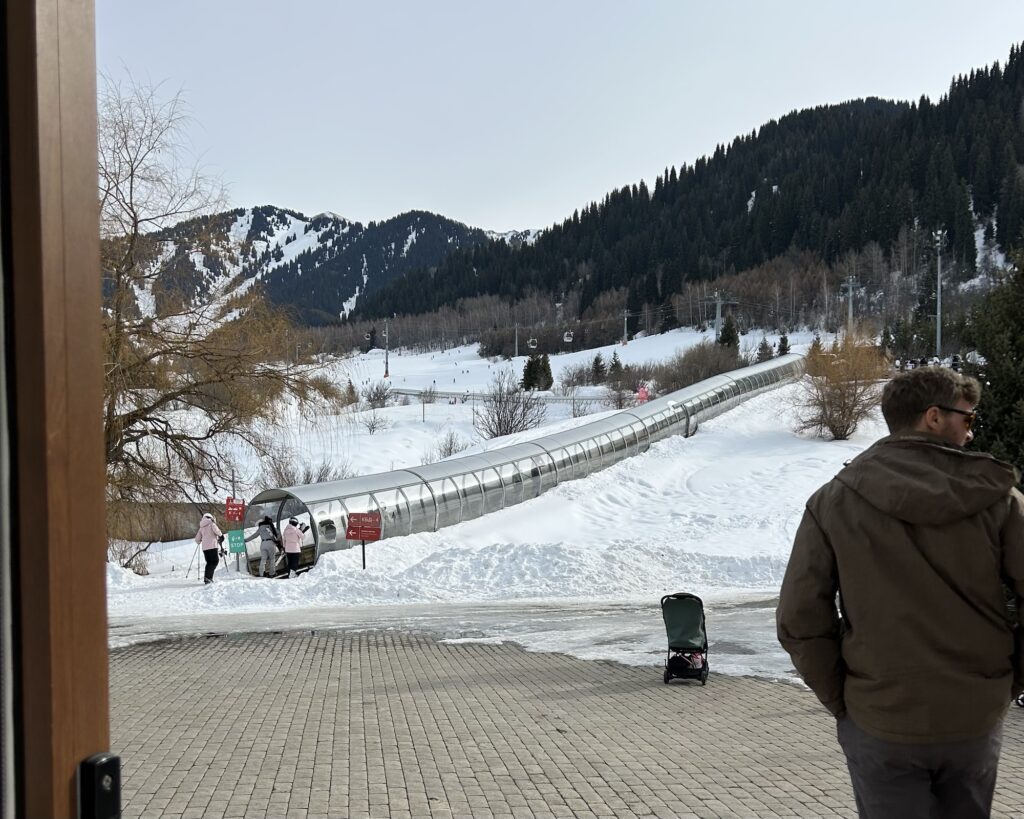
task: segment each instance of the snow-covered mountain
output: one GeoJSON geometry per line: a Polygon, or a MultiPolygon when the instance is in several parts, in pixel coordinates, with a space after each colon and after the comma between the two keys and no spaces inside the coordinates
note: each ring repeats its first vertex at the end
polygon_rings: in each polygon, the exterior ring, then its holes
{"type": "Polygon", "coordinates": [[[504,232],[486,231],[487,237],[492,240],[498,240],[503,241],[512,246],[518,246],[524,244],[533,245],[543,230],[535,229],[529,229],[521,231],[508,231],[504,232]]]}
{"type": "Polygon", "coordinates": [[[381,222],[361,224],[329,212],[310,217],[294,211],[269,205],[229,211],[180,223],[151,236],[160,243],[150,266],[155,280],[150,292],[139,292],[141,308],[159,312],[163,303],[198,304],[259,283],[272,303],[294,308],[301,320],[313,325],[336,320],[351,311],[363,294],[382,287],[411,269],[435,267],[449,252],[497,238],[513,245],[534,241],[537,231],[517,231],[501,234],[483,231],[429,212],[411,211],[381,222]]]}

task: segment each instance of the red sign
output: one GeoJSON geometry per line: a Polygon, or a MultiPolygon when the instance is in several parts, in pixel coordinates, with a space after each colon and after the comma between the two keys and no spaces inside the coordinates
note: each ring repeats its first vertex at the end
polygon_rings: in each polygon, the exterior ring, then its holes
{"type": "Polygon", "coordinates": [[[649,392],[646,386],[640,386],[637,394],[638,402],[643,403],[649,400],[649,392]]]}
{"type": "Polygon", "coordinates": [[[243,521],[246,507],[243,499],[236,499],[230,496],[226,501],[225,518],[229,521],[236,521],[238,522],[243,521]]]}
{"type": "Polygon", "coordinates": [[[367,513],[350,513],[346,529],[346,540],[363,540],[374,541],[380,539],[382,531],[381,516],[379,512],[371,512],[367,513]]]}

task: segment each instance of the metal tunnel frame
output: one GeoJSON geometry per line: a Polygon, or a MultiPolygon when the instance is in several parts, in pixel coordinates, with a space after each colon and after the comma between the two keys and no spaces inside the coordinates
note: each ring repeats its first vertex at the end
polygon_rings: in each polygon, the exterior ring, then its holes
{"type": "MultiPolygon", "coordinates": [[[[293,515],[309,525],[299,566],[313,566],[321,553],[353,547],[343,536],[350,513],[380,511],[383,538],[441,529],[531,499],[564,481],[582,478],[627,457],[645,452],[652,443],[674,434],[692,435],[700,422],[713,418],[745,400],[803,374],[804,356],[793,354],[719,375],[640,405],[565,431],[484,452],[435,463],[330,482],[266,490],[252,499],[244,524],[246,538],[253,534],[258,520],[267,513],[279,525],[293,515]]],[[[246,542],[247,566],[255,574],[260,555],[258,539],[246,542]]]]}

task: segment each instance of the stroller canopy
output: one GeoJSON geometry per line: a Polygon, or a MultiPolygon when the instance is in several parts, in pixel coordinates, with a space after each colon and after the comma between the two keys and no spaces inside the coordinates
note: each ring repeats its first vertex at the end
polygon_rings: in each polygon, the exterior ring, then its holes
{"type": "Polygon", "coordinates": [[[707,651],[707,641],[703,605],[699,597],[687,594],[665,596],[662,601],[662,610],[670,651],[707,651]]]}

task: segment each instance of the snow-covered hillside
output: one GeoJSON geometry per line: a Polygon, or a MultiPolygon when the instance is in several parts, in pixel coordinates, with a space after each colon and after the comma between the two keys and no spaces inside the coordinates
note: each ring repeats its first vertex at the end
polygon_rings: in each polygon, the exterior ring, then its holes
{"type": "Polygon", "coordinates": [[[436,265],[451,251],[496,238],[514,245],[535,241],[536,231],[514,231],[507,234],[492,234],[431,213],[414,210],[381,222],[361,224],[328,212],[309,217],[294,211],[268,206],[233,210],[184,222],[153,235],[160,245],[151,269],[156,281],[144,285],[137,294],[140,307],[147,314],[159,310],[161,294],[181,297],[186,304],[203,304],[227,290],[243,290],[259,282],[273,304],[293,306],[302,319],[314,322],[337,319],[354,309],[360,297],[411,270],[436,265]]]}
{"type": "MultiPolygon", "coordinates": [[[[325,462],[344,467],[352,474],[362,475],[396,469],[436,459],[437,441],[452,432],[465,444],[487,449],[514,442],[505,438],[482,442],[472,423],[477,403],[471,396],[486,392],[498,371],[507,368],[520,378],[527,359],[525,354],[509,361],[481,359],[474,344],[431,353],[412,353],[392,350],[388,356],[389,384],[397,390],[419,391],[433,389],[458,396],[458,403],[452,405],[445,396],[425,406],[412,394],[405,405],[398,404],[374,411],[365,409],[303,421],[294,408],[286,410],[286,426],[268,433],[279,439],[281,450],[300,461],[315,464],[325,462]],[[372,415],[380,418],[385,428],[371,434],[365,426],[372,415]]],[[[599,351],[606,363],[616,353],[624,365],[665,361],[677,353],[714,336],[687,328],[633,340],[627,346],[615,345],[552,356],[550,360],[557,392],[566,369],[589,364],[599,351]]],[[[581,387],[575,409],[587,417],[573,418],[573,404],[561,400],[547,405],[545,427],[514,437],[516,441],[536,437],[594,419],[597,414],[611,411],[603,402],[604,388],[581,387]]],[[[378,349],[331,364],[332,377],[338,385],[350,380],[360,392],[383,380],[385,351],[378,349]]],[[[253,483],[245,488],[251,494],[269,487],[258,482],[259,465],[239,451],[242,478],[253,483]]],[[[792,348],[799,352],[808,346],[814,334],[799,331],[788,336],[792,348]]],[[[742,350],[750,352],[762,338],[752,333],[742,338],[742,350]]],[[[776,344],[779,337],[768,334],[769,341],[776,344]]]]}

